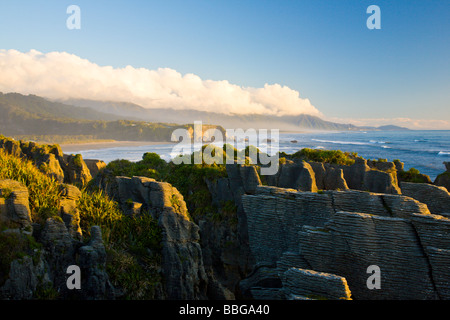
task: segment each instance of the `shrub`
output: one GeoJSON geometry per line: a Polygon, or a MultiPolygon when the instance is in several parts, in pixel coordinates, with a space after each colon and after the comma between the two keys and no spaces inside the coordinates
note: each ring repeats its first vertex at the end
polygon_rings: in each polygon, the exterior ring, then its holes
{"type": "Polygon", "coordinates": [[[305,148],[289,156],[294,159],[301,159],[309,161],[322,162],[331,163],[341,165],[350,165],[354,164],[355,160],[357,157],[357,153],[342,152],[341,150],[321,150],[305,148]]]}
{"type": "Polygon", "coordinates": [[[407,171],[400,171],[398,172],[400,181],[416,183],[432,183],[430,178],[428,175],[422,174],[421,175],[420,171],[414,168],[411,168],[407,171]]]}
{"type": "Polygon", "coordinates": [[[138,216],[125,216],[121,211],[117,203],[111,199],[100,190],[89,191],[82,189],[82,195],[78,201],[78,209],[80,210],[81,226],[84,235],[89,237],[89,231],[92,226],[97,225],[101,227],[103,239],[107,252],[107,271],[113,284],[122,288],[125,294],[125,299],[154,299],[155,291],[162,281],[158,269],[161,258],[161,244],[162,236],[161,231],[156,222],[149,213],[138,216]]]}

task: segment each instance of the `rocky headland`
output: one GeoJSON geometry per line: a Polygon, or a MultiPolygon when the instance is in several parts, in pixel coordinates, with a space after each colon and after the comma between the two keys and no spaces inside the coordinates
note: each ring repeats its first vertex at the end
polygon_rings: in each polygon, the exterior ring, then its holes
{"type": "Polygon", "coordinates": [[[348,162],[322,161],[292,157],[281,160],[277,175],[260,177],[258,165],[227,164],[222,167],[175,167],[152,155],[144,155],[143,160],[135,164],[119,161],[107,165],[101,161],[84,159],[79,155],[64,155],[58,146],[44,146],[2,137],[0,141],[0,158],[6,167],[24,171],[17,163],[21,161],[35,168],[34,176],[42,175],[50,179],[47,189],[57,195],[57,199],[45,208],[36,199],[35,185],[15,174],[2,171],[0,177],[0,248],[1,252],[0,297],[4,299],[168,299],[172,300],[227,299],[265,299],[450,300],[450,195],[448,191],[449,163],[444,163],[447,171],[437,177],[434,183],[422,176],[408,177],[401,162],[375,161],[355,157],[348,162]],[[82,271],[81,290],[68,290],[66,269],[72,265],[78,265],[82,271]],[[370,288],[367,284],[370,266],[376,266],[380,272],[381,289],[370,288]],[[125,277],[124,261],[135,261],[133,272],[138,282],[125,277]]]}

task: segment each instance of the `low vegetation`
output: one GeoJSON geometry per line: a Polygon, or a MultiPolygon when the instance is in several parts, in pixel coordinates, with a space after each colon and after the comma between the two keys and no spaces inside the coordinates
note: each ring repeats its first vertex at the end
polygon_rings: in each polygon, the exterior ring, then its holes
{"type": "Polygon", "coordinates": [[[355,159],[358,157],[357,153],[342,152],[341,150],[322,150],[316,149],[304,148],[291,155],[284,153],[280,153],[280,157],[283,157],[287,159],[299,159],[307,161],[323,162],[341,165],[351,165],[355,163],[355,159]]]}
{"type": "Polygon", "coordinates": [[[429,176],[424,174],[421,174],[420,171],[414,168],[411,168],[407,171],[399,171],[398,173],[400,181],[406,182],[421,183],[432,183],[432,182],[429,176]]]}
{"type": "MultiPolygon", "coordinates": [[[[161,233],[156,221],[152,219],[151,215],[142,215],[138,217],[131,217],[123,215],[117,203],[111,199],[100,190],[90,187],[81,190],[82,194],[77,206],[80,212],[80,225],[82,229],[85,241],[89,241],[89,231],[92,226],[97,225],[101,227],[104,243],[108,254],[106,267],[115,286],[119,287],[123,290],[125,299],[153,298],[161,282],[161,277],[158,272],[161,256],[160,251],[161,233]]],[[[0,148],[0,179],[9,179],[21,182],[28,188],[30,208],[33,222],[43,224],[47,218],[51,217],[61,220],[59,213],[60,185],[52,178],[44,174],[30,161],[12,156],[0,148]]],[[[0,281],[6,278],[9,272],[9,266],[12,260],[31,254],[31,250],[40,246],[30,235],[25,238],[9,233],[0,233],[0,281]]],[[[40,288],[46,292],[48,288],[40,288]]]]}
{"type": "Polygon", "coordinates": [[[57,216],[59,207],[60,189],[58,183],[52,178],[45,175],[29,161],[14,157],[8,154],[2,149],[0,149],[0,179],[9,179],[18,181],[27,186],[29,193],[29,203],[33,221],[42,223],[49,217],[57,216]]]}

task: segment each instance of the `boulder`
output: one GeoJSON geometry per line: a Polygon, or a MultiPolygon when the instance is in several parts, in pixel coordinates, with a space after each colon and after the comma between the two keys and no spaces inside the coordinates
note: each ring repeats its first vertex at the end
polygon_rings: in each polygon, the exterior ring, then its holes
{"type": "Polygon", "coordinates": [[[239,168],[240,174],[243,184],[244,191],[251,194],[254,193],[257,186],[262,185],[261,181],[255,166],[249,165],[240,165],[239,168]]]}
{"type": "Polygon", "coordinates": [[[73,184],[81,186],[86,186],[88,182],[92,179],[92,177],[88,168],[81,155],[64,155],[62,159],[60,158],[59,160],[65,176],[64,182],[69,184],[73,184]]]}
{"type": "Polygon", "coordinates": [[[0,224],[4,225],[8,228],[18,228],[31,234],[32,232],[32,225],[31,212],[29,206],[29,195],[27,187],[17,181],[11,180],[0,180],[0,224]]]}
{"type": "Polygon", "coordinates": [[[283,285],[283,290],[286,296],[292,299],[303,299],[307,298],[312,299],[341,300],[351,300],[351,293],[345,278],[337,275],[297,268],[290,268],[282,274],[281,278],[283,285]]]}
{"type": "Polygon", "coordinates": [[[326,175],[325,176],[323,185],[325,190],[348,190],[349,188],[344,177],[344,174],[342,169],[340,168],[328,167],[326,171],[326,175]]]}
{"type": "Polygon", "coordinates": [[[104,161],[92,159],[85,159],[84,161],[89,170],[91,176],[94,177],[103,169],[106,168],[106,164],[104,161]]]}
{"type": "Polygon", "coordinates": [[[72,185],[66,184],[61,184],[60,187],[61,196],[60,199],[60,214],[69,232],[74,239],[81,240],[82,238],[82,233],[80,225],[80,213],[77,207],[77,202],[81,196],[81,191],[76,187],[72,185]]]}
{"type": "Polygon", "coordinates": [[[446,171],[442,173],[437,176],[434,182],[434,185],[444,187],[450,192],[450,162],[444,162],[445,168],[446,166],[446,171]]]}
{"type": "Polygon", "coordinates": [[[326,168],[325,164],[321,162],[309,162],[310,165],[314,172],[316,183],[316,185],[319,190],[323,190],[327,189],[325,184],[325,180],[327,172],[329,166],[328,163],[326,168]]]}
{"type": "Polygon", "coordinates": [[[312,168],[310,164],[304,161],[300,163],[287,163],[281,166],[280,167],[280,172],[277,186],[283,188],[290,188],[299,190],[304,191],[317,192],[317,188],[314,170],[312,168]]]}
{"type": "Polygon", "coordinates": [[[401,182],[401,189],[403,194],[410,197],[415,199],[427,205],[431,213],[435,214],[439,214],[450,213],[450,194],[445,187],[437,186],[425,183],[413,183],[401,182]]]}
{"type": "Polygon", "coordinates": [[[55,155],[51,153],[47,153],[49,154],[45,154],[35,161],[35,164],[41,171],[49,176],[54,178],[57,182],[62,183],[64,182],[64,172],[62,169],[59,161],[55,155]]]}
{"type": "Polygon", "coordinates": [[[91,300],[106,300],[104,299],[113,300],[114,298],[114,288],[110,282],[109,277],[106,271],[106,251],[102,239],[101,229],[97,226],[93,226],[90,232],[91,238],[88,244],[78,249],[78,264],[83,275],[81,286],[84,299],[91,300]]]}
{"type": "Polygon", "coordinates": [[[398,187],[396,174],[377,170],[370,170],[365,173],[363,181],[363,185],[362,185],[360,190],[366,190],[372,192],[380,193],[397,194],[401,194],[400,188],[398,187]]]}
{"type": "Polygon", "coordinates": [[[363,186],[364,179],[366,172],[370,170],[370,168],[367,164],[367,160],[360,158],[356,158],[355,163],[350,166],[342,166],[344,173],[344,177],[348,186],[350,189],[361,190],[363,186]]]}

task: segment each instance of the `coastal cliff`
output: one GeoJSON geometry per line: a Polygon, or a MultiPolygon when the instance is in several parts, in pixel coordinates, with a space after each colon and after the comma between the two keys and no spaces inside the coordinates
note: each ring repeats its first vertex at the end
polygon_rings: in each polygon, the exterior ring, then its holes
{"type": "Polygon", "coordinates": [[[222,167],[177,165],[165,162],[153,154],[145,154],[141,162],[116,161],[107,165],[101,161],[85,159],[78,155],[64,155],[58,146],[47,146],[4,138],[0,142],[0,186],[1,262],[0,295],[2,299],[166,299],[174,300],[229,299],[432,299],[450,300],[448,267],[450,259],[450,195],[445,186],[429,183],[414,183],[407,179],[400,162],[374,161],[358,158],[340,163],[293,158],[282,161],[277,174],[269,177],[259,176],[259,165],[228,164],[222,167]],[[81,290],[68,290],[66,269],[72,265],[78,265],[83,273],[81,290]],[[377,266],[381,272],[381,290],[374,290],[367,287],[369,266],[377,266]]]}

